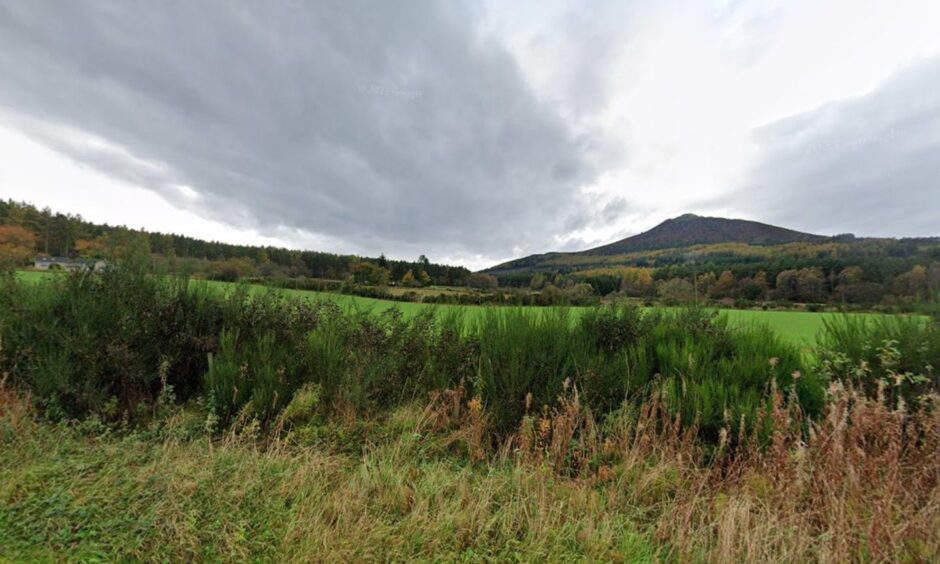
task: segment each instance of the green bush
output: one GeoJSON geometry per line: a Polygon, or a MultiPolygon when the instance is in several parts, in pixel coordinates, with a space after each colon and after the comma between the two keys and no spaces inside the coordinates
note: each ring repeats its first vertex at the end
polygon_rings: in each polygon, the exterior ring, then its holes
{"type": "MultiPolygon", "coordinates": [[[[800,351],[782,341],[766,327],[729,328],[725,318],[702,308],[643,312],[627,305],[592,308],[576,320],[566,308],[489,307],[470,320],[457,313],[430,310],[409,319],[394,309],[380,314],[342,310],[333,303],[290,299],[274,291],[251,296],[243,285],[227,291],[182,279],[153,276],[131,269],[111,269],[102,275],[78,274],[32,285],[6,278],[0,305],[0,368],[30,390],[52,416],[80,417],[96,413],[104,418],[147,413],[166,383],[180,402],[207,396],[220,423],[257,420],[261,426],[271,425],[300,389],[316,387],[316,409],[325,415],[334,410],[369,412],[428,397],[432,391],[461,387],[482,399],[491,431],[500,437],[514,433],[526,412],[552,408],[567,388],[576,387],[585,406],[601,419],[627,402],[639,404],[660,390],[667,406],[686,426],[696,421],[704,437],[714,440],[726,421],[753,423],[760,408],[766,405],[772,380],[787,394],[794,385],[796,397],[810,414],[817,414],[823,401],[823,380],[803,367],[800,351]]],[[[903,349],[901,356],[922,364],[935,356],[936,338],[892,333],[897,341],[927,343],[928,351],[903,349]]]]}
{"type": "Polygon", "coordinates": [[[882,386],[885,392],[902,398],[910,404],[926,393],[940,391],[940,327],[921,318],[904,316],[890,316],[871,318],[843,315],[826,320],[817,343],[817,355],[820,371],[831,378],[853,382],[874,397],[882,386]]]}
{"type": "Polygon", "coordinates": [[[537,408],[552,404],[563,390],[563,383],[573,377],[589,356],[590,343],[583,339],[583,333],[574,329],[567,309],[554,308],[533,311],[516,308],[493,308],[485,311],[472,326],[471,332],[479,341],[478,373],[473,381],[473,393],[480,395],[497,430],[504,433],[511,431],[520,421],[526,410],[527,396],[531,394],[530,406],[537,408]]]}
{"type": "Polygon", "coordinates": [[[769,392],[772,380],[778,389],[787,395],[794,386],[800,404],[809,415],[816,416],[821,412],[824,402],[824,383],[817,375],[801,370],[801,353],[796,347],[783,343],[775,333],[765,326],[758,325],[742,330],[729,330],[723,322],[717,322],[711,330],[683,336],[679,333],[654,335],[656,368],[662,379],[662,388],[667,405],[686,423],[696,421],[704,437],[716,441],[722,427],[730,423],[736,427],[742,420],[751,429],[759,409],[769,407],[769,392]]]}
{"type": "Polygon", "coordinates": [[[578,388],[587,407],[600,417],[618,408],[626,400],[638,403],[647,400],[654,389],[662,391],[667,407],[686,424],[697,423],[704,437],[715,440],[726,422],[753,424],[759,409],[767,406],[772,380],[784,394],[794,386],[797,398],[809,415],[818,415],[824,403],[824,382],[814,374],[803,371],[800,350],[785,343],[765,325],[732,330],[723,317],[702,308],[688,308],[674,312],[656,311],[641,315],[637,310],[625,306],[602,308],[586,313],[579,323],[573,323],[566,310],[546,310],[540,315],[517,309],[491,310],[481,317],[473,331],[480,340],[480,363],[475,385],[498,432],[512,432],[527,408],[538,410],[553,403],[564,390],[565,382],[578,388]]]}
{"type": "Polygon", "coordinates": [[[83,273],[62,277],[34,286],[13,283],[6,288],[0,319],[3,332],[4,366],[14,368],[15,376],[26,381],[47,405],[53,405],[68,415],[78,415],[95,410],[114,397],[125,411],[133,409],[140,398],[149,397],[159,389],[158,368],[163,355],[171,352],[164,336],[172,332],[160,326],[167,321],[163,316],[167,290],[154,280],[126,271],[111,270],[99,276],[83,273]]]}
{"type": "Polygon", "coordinates": [[[269,293],[249,299],[243,287],[227,293],[185,280],[151,276],[135,270],[112,268],[101,274],[79,273],[49,279],[37,284],[21,283],[10,277],[4,279],[0,307],[0,368],[35,392],[39,402],[73,418],[95,412],[113,399],[117,402],[119,414],[134,414],[140,402],[151,402],[162,387],[159,375],[160,364],[166,362],[166,379],[182,402],[202,393],[210,353],[218,353],[224,328],[233,328],[246,343],[270,333],[276,341],[293,347],[329,306],[284,300],[269,293]]]}

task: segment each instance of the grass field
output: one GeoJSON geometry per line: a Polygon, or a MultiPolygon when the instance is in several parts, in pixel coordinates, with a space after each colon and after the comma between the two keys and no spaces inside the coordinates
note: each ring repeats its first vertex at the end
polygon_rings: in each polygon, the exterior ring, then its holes
{"type": "Polygon", "coordinates": [[[775,324],[788,339],[806,343],[826,318],[825,314],[728,311],[735,324],[764,323],[763,327],[735,329],[695,308],[642,314],[631,308],[573,309],[577,322],[553,308],[441,307],[464,314],[417,316],[426,306],[310,292],[248,287],[258,299],[224,296],[234,285],[198,283],[191,288],[135,270],[118,269],[78,284],[43,284],[52,276],[26,272],[0,299],[0,561],[480,561],[751,562],[933,561],[940,550],[940,418],[934,406],[940,333],[935,326],[899,316],[843,318],[823,328],[819,345],[807,355],[768,329],[775,324]],[[375,311],[394,307],[404,312],[403,317],[349,314],[348,308],[375,311]],[[318,307],[321,299],[342,307],[318,307]]]}
{"type": "MultiPolygon", "coordinates": [[[[838,314],[790,311],[734,310],[730,309],[721,311],[732,323],[741,325],[752,324],[767,324],[788,341],[803,346],[811,345],[822,328],[826,318],[838,314]]],[[[430,308],[445,311],[457,309],[470,318],[477,315],[489,306],[434,305],[408,302],[401,302],[315,291],[286,289],[274,289],[263,286],[254,285],[249,287],[251,293],[261,293],[271,291],[282,292],[290,296],[310,300],[329,300],[345,308],[379,313],[396,307],[405,317],[410,317],[430,308]]],[[[30,271],[19,272],[21,279],[37,282],[55,274],[30,271]]],[[[222,289],[229,290],[235,286],[231,283],[207,281],[208,285],[222,289]]],[[[588,308],[570,307],[573,314],[577,315],[588,308]]],[[[881,314],[848,314],[853,316],[866,317],[874,317],[881,314]]]]}

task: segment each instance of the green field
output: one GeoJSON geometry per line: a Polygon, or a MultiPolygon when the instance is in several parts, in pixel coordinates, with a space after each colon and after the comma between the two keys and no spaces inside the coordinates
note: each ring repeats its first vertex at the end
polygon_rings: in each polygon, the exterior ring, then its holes
{"type": "MultiPolygon", "coordinates": [[[[790,311],[737,310],[729,309],[721,311],[732,323],[744,325],[766,323],[788,341],[805,346],[812,344],[827,318],[838,314],[790,311]]],[[[488,307],[501,307],[499,306],[477,306],[435,305],[384,300],[316,291],[284,289],[253,285],[248,287],[251,293],[261,293],[270,291],[281,292],[289,296],[309,300],[328,300],[336,303],[344,308],[354,308],[364,311],[380,312],[394,308],[399,309],[405,317],[411,317],[431,307],[439,311],[458,310],[471,318],[488,307]]],[[[39,272],[25,271],[18,274],[23,279],[37,282],[55,274],[39,272]]],[[[232,289],[235,285],[230,283],[208,281],[204,284],[226,290],[232,289]]],[[[587,308],[571,307],[572,314],[577,315],[587,308]]],[[[881,314],[848,314],[854,316],[873,317],[881,314]]],[[[539,308],[532,307],[536,312],[539,308]]]]}
{"type": "Polygon", "coordinates": [[[736,329],[696,308],[643,315],[630,308],[575,308],[427,306],[332,294],[196,281],[189,286],[127,268],[73,284],[52,274],[24,273],[0,295],[0,561],[551,561],[677,562],[934,561],[940,550],[940,421],[933,410],[940,336],[937,326],[901,316],[839,318],[819,332],[828,314],[727,310],[736,329]],[[391,309],[403,311],[402,319],[350,314],[391,309]],[[341,307],[305,307],[314,302],[336,303],[341,307]],[[825,334],[816,348],[807,344],[817,334],[825,334]]]}
{"type": "MultiPolygon", "coordinates": [[[[813,342],[816,336],[823,326],[823,320],[836,314],[793,311],[730,310],[722,310],[722,314],[727,316],[733,324],[767,323],[789,341],[805,345],[813,342]]],[[[487,307],[501,307],[499,306],[476,306],[430,305],[408,302],[400,302],[346,295],[298,290],[277,290],[305,299],[334,301],[344,307],[380,312],[396,307],[406,316],[414,315],[421,311],[431,308],[442,310],[458,309],[471,316],[487,307]]],[[[253,286],[252,291],[260,292],[269,291],[267,287],[253,286]]],[[[587,308],[571,307],[570,310],[576,315],[587,308]]],[[[878,314],[852,314],[850,315],[873,316],[878,314]]],[[[221,285],[226,283],[211,283],[221,285]]]]}

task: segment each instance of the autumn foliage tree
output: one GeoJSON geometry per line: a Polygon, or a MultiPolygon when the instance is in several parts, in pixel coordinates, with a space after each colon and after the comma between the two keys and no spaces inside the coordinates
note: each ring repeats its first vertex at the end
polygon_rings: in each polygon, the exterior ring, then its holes
{"type": "Polygon", "coordinates": [[[0,225],[0,264],[6,268],[14,268],[18,266],[22,266],[29,263],[35,253],[36,237],[32,232],[22,227],[15,225],[0,225]]]}
{"type": "Polygon", "coordinates": [[[376,264],[368,262],[361,262],[354,264],[351,268],[351,274],[355,283],[368,285],[383,286],[388,284],[390,273],[388,269],[380,267],[376,264]]]}
{"type": "Polygon", "coordinates": [[[916,265],[909,271],[898,276],[895,280],[893,285],[895,291],[898,295],[920,299],[926,298],[929,292],[928,283],[928,271],[923,265],[916,265]]]}
{"type": "Polygon", "coordinates": [[[697,280],[698,291],[705,295],[711,295],[712,289],[715,285],[717,281],[716,275],[712,272],[707,272],[702,274],[698,275],[697,280]]]}
{"type": "Polygon", "coordinates": [[[421,285],[426,287],[431,285],[432,281],[428,274],[425,270],[421,270],[419,274],[418,279],[421,285]]]}
{"type": "Polygon", "coordinates": [[[542,289],[547,284],[547,280],[544,274],[540,272],[536,272],[533,276],[529,284],[530,289],[537,291],[542,289]]]}
{"type": "Polygon", "coordinates": [[[481,289],[496,289],[498,286],[498,280],[492,275],[485,273],[473,273],[468,277],[467,284],[469,287],[481,289]]]}
{"type": "Polygon", "coordinates": [[[709,290],[712,297],[717,299],[729,297],[733,297],[737,289],[737,282],[732,272],[726,269],[718,278],[709,290]]]}
{"type": "Polygon", "coordinates": [[[692,283],[684,279],[677,278],[661,281],[658,285],[657,290],[660,297],[665,304],[670,305],[675,305],[693,302],[694,296],[694,291],[692,283]]]}
{"type": "Polygon", "coordinates": [[[83,258],[101,258],[105,257],[108,251],[109,247],[108,243],[109,239],[108,235],[103,234],[93,239],[80,239],[76,240],[74,248],[76,253],[83,258]]]}
{"type": "Polygon", "coordinates": [[[651,270],[642,268],[630,268],[624,270],[621,277],[620,286],[620,290],[629,296],[636,297],[646,297],[655,293],[656,289],[651,270]]]}

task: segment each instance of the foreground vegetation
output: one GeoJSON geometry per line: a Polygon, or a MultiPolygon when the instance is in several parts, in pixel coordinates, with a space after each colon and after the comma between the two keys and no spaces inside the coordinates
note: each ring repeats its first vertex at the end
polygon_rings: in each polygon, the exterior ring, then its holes
{"type": "MultiPolygon", "coordinates": [[[[834,319],[842,314],[802,311],[791,311],[724,309],[720,311],[732,326],[766,325],[786,341],[805,348],[814,344],[818,336],[824,329],[826,321],[834,319]]],[[[286,298],[309,301],[330,301],[347,311],[356,311],[377,314],[396,308],[406,318],[411,318],[431,310],[446,314],[457,312],[467,321],[478,317],[486,311],[485,307],[393,301],[323,291],[299,290],[288,288],[277,288],[286,298]]],[[[50,276],[65,276],[65,274],[31,271],[21,271],[16,274],[22,280],[31,283],[37,283],[48,280],[50,276]]],[[[235,284],[217,281],[193,282],[193,287],[201,284],[221,292],[231,292],[237,289],[235,284]]],[[[270,292],[270,287],[248,284],[245,290],[251,295],[262,295],[270,292]]],[[[853,313],[847,317],[873,321],[885,316],[881,314],[853,313]]],[[[583,313],[592,309],[587,307],[567,307],[572,318],[578,318],[583,313]]],[[[540,309],[530,308],[529,312],[539,314],[540,309]]]]}
{"type": "MultiPolygon", "coordinates": [[[[261,440],[249,431],[207,435],[198,415],[176,410],[138,432],[111,431],[92,422],[70,425],[39,422],[26,400],[6,391],[0,408],[0,557],[16,561],[109,560],[179,561],[184,560],[475,560],[744,561],[930,561],[940,550],[940,498],[937,485],[940,420],[901,412],[836,389],[826,412],[804,444],[799,431],[778,432],[768,448],[747,447],[722,464],[705,462],[697,444],[644,414],[621,417],[599,445],[583,438],[576,443],[596,449],[606,463],[573,476],[559,475],[553,461],[563,457],[561,441],[553,438],[572,420],[560,413],[550,419],[547,433],[528,449],[504,450],[476,463],[465,452],[475,433],[471,418],[447,424],[434,409],[422,410],[418,404],[398,408],[380,421],[332,420],[324,436],[299,429],[277,440],[261,440]]],[[[782,426],[789,412],[781,408],[775,415],[782,426]]]]}
{"type": "Polygon", "coordinates": [[[703,309],[643,312],[629,307],[588,309],[574,320],[567,309],[487,309],[468,321],[457,311],[415,314],[351,312],[328,302],[293,300],[280,293],[219,292],[186,280],[154,277],[131,265],[96,275],[59,276],[37,284],[6,276],[0,302],[0,556],[14,560],[109,559],[161,560],[466,559],[685,561],[928,560],[940,550],[940,422],[936,406],[939,329],[908,317],[842,318],[828,321],[812,359],[764,326],[737,327],[703,309]]]}

